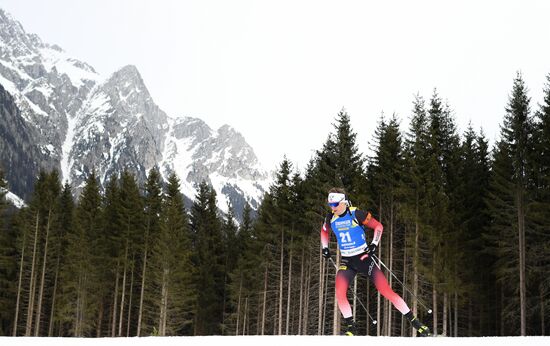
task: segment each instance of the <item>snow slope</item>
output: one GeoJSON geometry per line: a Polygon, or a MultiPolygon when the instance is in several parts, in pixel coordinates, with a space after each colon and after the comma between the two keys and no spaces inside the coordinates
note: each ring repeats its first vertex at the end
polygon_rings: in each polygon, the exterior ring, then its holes
{"type": "Polygon", "coordinates": [[[537,346],[550,345],[550,337],[494,337],[472,338],[409,338],[387,337],[368,337],[318,336],[210,336],[206,337],[156,337],[134,338],[32,338],[20,337],[14,338],[0,337],[0,344],[4,346],[36,345],[45,346],[69,345],[110,346],[138,346],[145,345],[180,346],[213,345],[264,346],[296,345],[305,346],[336,346],[340,345],[351,346],[449,346],[503,346],[518,346],[522,345],[537,346]]]}

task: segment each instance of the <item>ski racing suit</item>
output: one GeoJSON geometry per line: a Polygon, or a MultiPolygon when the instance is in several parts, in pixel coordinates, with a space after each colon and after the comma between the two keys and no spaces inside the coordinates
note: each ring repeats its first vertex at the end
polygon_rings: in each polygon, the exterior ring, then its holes
{"type": "Polygon", "coordinates": [[[410,310],[402,298],[391,289],[386,278],[371,256],[366,253],[368,246],[362,225],[374,230],[372,243],[378,246],[383,230],[382,224],[372,217],[371,213],[365,212],[354,207],[348,207],[344,213],[339,216],[329,212],[321,229],[321,238],[322,248],[328,248],[331,229],[336,236],[342,259],[336,278],[336,297],[339,308],[344,318],[352,317],[352,310],[347,297],[347,291],[350,283],[358,273],[367,275],[378,291],[387,299],[403,314],[407,314],[410,310]]]}

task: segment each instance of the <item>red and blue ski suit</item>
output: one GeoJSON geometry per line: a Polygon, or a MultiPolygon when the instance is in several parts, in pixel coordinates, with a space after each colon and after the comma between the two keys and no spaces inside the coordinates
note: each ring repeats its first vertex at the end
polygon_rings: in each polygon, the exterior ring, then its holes
{"type": "Polygon", "coordinates": [[[337,238],[338,244],[342,258],[341,264],[336,276],[336,296],[339,308],[344,318],[352,317],[352,311],[347,296],[347,291],[350,283],[354,278],[357,273],[364,274],[374,283],[377,290],[386,298],[403,314],[409,313],[410,309],[401,297],[391,289],[384,275],[373,259],[369,255],[365,253],[368,247],[363,226],[374,230],[372,243],[377,245],[381,237],[383,230],[382,224],[372,217],[370,213],[349,206],[344,213],[340,215],[329,213],[326,218],[321,230],[321,241],[323,249],[328,247],[331,229],[337,238]]]}

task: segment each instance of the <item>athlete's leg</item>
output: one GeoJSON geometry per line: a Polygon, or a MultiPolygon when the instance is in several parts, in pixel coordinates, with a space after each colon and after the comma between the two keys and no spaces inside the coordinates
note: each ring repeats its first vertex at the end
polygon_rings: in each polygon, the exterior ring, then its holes
{"type": "Polygon", "coordinates": [[[347,298],[347,291],[350,283],[354,278],[356,274],[355,270],[348,267],[345,269],[339,269],[336,276],[336,295],[338,306],[344,318],[352,317],[352,311],[351,307],[347,298]]]}
{"type": "Polygon", "coordinates": [[[391,289],[383,273],[373,260],[366,255],[360,257],[361,264],[358,268],[361,273],[366,273],[371,281],[374,283],[378,291],[387,299],[392,303],[394,307],[402,313],[411,323],[418,332],[420,336],[432,336],[429,328],[418,320],[401,297],[391,289]]]}
{"type": "Polygon", "coordinates": [[[403,314],[407,314],[410,310],[404,300],[396,293],[392,290],[386,278],[383,273],[372,259],[370,259],[368,276],[375,286],[380,293],[393,304],[393,306],[403,314]]]}

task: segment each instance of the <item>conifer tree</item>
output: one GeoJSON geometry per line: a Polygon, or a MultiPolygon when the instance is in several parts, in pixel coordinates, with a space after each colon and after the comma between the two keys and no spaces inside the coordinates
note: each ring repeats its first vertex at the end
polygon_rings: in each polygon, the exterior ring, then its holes
{"type": "Polygon", "coordinates": [[[118,322],[119,320],[120,301],[119,292],[121,272],[121,264],[120,253],[123,241],[123,233],[120,220],[121,215],[120,210],[121,209],[119,180],[117,174],[112,174],[106,184],[104,195],[102,199],[102,220],[101,231],[98,235],[97,246],[94,252],[98,262],[106,269],[100,272],[98,280],[102,283],[101,292],[102,297],[99,303],[103,310],[99,315],[101,320],[108,324],[104,326],[98,320],[98,329],[104,327],[105,332],[99,333],[98,337],[104,335],[113,337],[117,335],[118,322]]]}
{"type": "Polygon", "coordinates": [[[458,171],[460,178],[460,183],[455,193],[459,202],[457,212],[461,251],[455,255],[460,264],[457,275],[464,283],[462,292],[466,297],[467,304],[466,309],[467,313],[466,317],[468,324],[463,333],[468,336],[473,336],[473,324],[480,325],[491,320],[484,316],[481,311],[493,310],[497,303],[494,293],[496,289],[494,276],[489,265],[480,265],[480,263],[494,263],[495,259],[486,250],[487,245],[485,241],[480,235],[480,231],[484,231],[489,225],[485,202],[488,192],[489,171],[490,165],[487,140],[482,132],[478,135],[470,125],[464,134],[464,138],[461,145],[461,159],[458,171]]]}
{"type": "Polygon", "coordinates": [[[55,264],[51,263],[54,268],[52,293],[49,324],[48,329],[48,336],[58,335],[62,333],[61,327],[59,322],[62,320],[59,315],[58,301],[60,297],[60,281],[61,269],[66,265],[67,236],[73,230],[74,224],[74,200],[72,194],[71,186],[66,182],[59,198],[59,217],[52,243],[52,258],[55,258],[55,264]]]}
{"type": "Polygon", "coordinates": [[[519,284],[511,291],[513,295],[504,301],[503,313],[502,317],[508,329],[521,335],[526,335],[527,327],[527,294],[526,257],[528,233],[528,205],[530,198],[528,185],[531,174],[528,154],[532,149],[533,124],[530,113],[529,99],[527,95],[527,89],[520,73],[516,77],[501,129],[501,137],[498,143],[494,157],[490,199],[489,198],[493,234],[499,234],[498,239],[493,238],[493,243],[498,254],[497,273],[500,282],[515,282],[519,284]],[[516,316],[520,318],[518,322],[516,316]]]}
{"type": "Polygon", "coordinates": [[[547,81],[543,91],[544,97],[543,102],[536,114],[536,120],[533,140],[535,144],[535,149],[530,156],[534,171],[534,189],[533,202],[530,207],[532,219],[531,225],[533,229],[532,244],[529,257],[531,271],[530,276],[533,282],[531,290],[539,293],[533,294],[532,303],[533,319],[540,322],[531,324],[534,330],[540,329],[536,334],[545,336],[549,330],[547,326],[549,318],[547,313],[550,309],[550,300],[546,298],[550,289],[550,279],[547,274],[547,270],[550,263],[550,239],[547,235],[547,231],[550,227],[550,74],[546,76],[547,81]]]}
{"type": "MultiPolygon", "coordinates": [[[[430,212],[432,202],[430,198],[435,189],[429,169],[434,166],[433,157],[429,151],[430,136],[429,127],[429,121],[423,97],[417,96],[414,102],[413,114],[405,142],[405,173],[403,177],[403,195],[404,201],[401,213],[407,228],[406,250],[410,258],[410,268],[406,270],[411,273],[411,285],[413,294],[426,301],[426,296],[422,290],[422,284],[426,281],[426,277],[433,272],[428,266],[431,261],[431,254],[428,247],[429,243],[427,235],[431,233],[430,221],[433,216],[430,212]]],[[[418,314],[418,300],[413,299],[411,308],[414,314],[423,318],[423,314],[418,314]]]]}
{"type": "Polygon", "coordinates": [[[5,199],[6,192],[8,187],[2,168],[0,168],[0,335],[5,336],[11,335],[12,326],[15,306],[17,265],[17,255],[15,243],[16,237],[15,233],[10,221],[12,217],[8,209],[8,205],[5,199]]]}
{"type": "Polygon", "coordinates": [[[144,221],[145,231],[143,243],[141,282],[137,328],[137,336],[142,335],[142,329],[150,333],[152,332],[157,320],[147,307],[155,304],[156,291],[153,284],[153,272],[150,265],[152,251],[157,239],[159,239],[160,231],[162,207],[162,190],[160,174],[156,168],[152,168],[149,172],[145,186],[144,209],[145,207],[144,221]]]}
{"type": "Polygon", "coordinates": [[[68,235],[67,243],[66,261],[61,276],[61,286],[62,298],[60,316],[66,326],[69,335],[78,336],[91,336],[95,334],[94,325],[96,320],[98,307],[96,303],[99,299],[98,293],[98,272],[103,269],[94,265],[95,256],[93,251],[97,245],[97,236],[101,229],[101,196],[99,192],[99,185],[95,173],[93,171],[87,179],[75,211],[74,227],[68,235]]]}
{"type": "Polygon", "coordinates": [[[197,292],[196,313],[194,329],[194,335],[215,335],[221,333],[221,325],[223,318],[223,291],[224,269],[223,262],[224,256],[221,230],[222,224],[218,215],[216,204],[216,192],[205,181],[199,185],[198,193],[193,204],[191,212],[191,226],[195,253],[193,266],[198,269],[195,277],[197,292]]]}
{"type": "MultiPolygon", "coordinates": [[[[400,188],[403,172],[403,150],[401,136],[399,129],[399,123],[395,115],[387,124],[383,116],[376,131],[376,142],[373,155],[368,170],[370,193],[374,205],[378,211],[377,217],[383,222],[385,233],[380,244],[379,255],[388,265],[392,271],[396,271],[395,261],[402,256],[396,256],[397,252],[395,244],[401,235],[397,228],[400,199],[400,188]]],[[[383,323],[385,335],[392,335],[392,307],[388,301],[383,301],[384,309],[385,323],[383,323]]],[[[390,276],[388,280],[391,286],[394,278],[390,276]]]]}
{"type": "Polygon", "coordinates": [[[330,135],[324,145],[322,150],[317,152],[317,167],[320,178],[323,184],[324,195],[330,187],[344,187],[349,194],[355,196],[357,203],[362,204],[362,199],[366,191],[366,184],[364,170],[364,159],[358,149],[356,142],[356,135],[351,128],[350,117],[344,109],[338,114],[333,125],[335,128],[335,133],[330,135]]]}
{"type": "Polygon", "coordinates": [[[142,247],[143,233],[143,203],[135,177],[127,171],[123,171],[120,181],[119,212],[119,228],[121,237],[119,243],[120,250],[118,259],[122,270],[122,280],[119,317],[118,336],[127,335],[131,332],[126,327],[132,323],[124,323],[124,321],[131,322],[135,315],[135,306],[133,303],[134,284],[133,280],[136,276],[136,270],[139,274],[139,269],[136,269],[136,256],[139,256],[142,247]]]}
{"type": "Polygon", "coordinates": [[[157,318],[156,328],[159,335],[192,335],[192,324],[195,317],[196,287],[193,281],[196,274],[196,267],[191,263],[192,245],[189,238],[189,222],[184,206],[183,197],[179,190],[180,186],[178,177],[173,173],[169,177],[166,187],[161,213],[159,233],[156,237],[152,239],[153,247],[151,262],[152,279],[157,292],[155,309],[157,318]]]}
{"type": "Polygon", "coordinates": [[[238,227],[236,223],[233,209],[230,203],[228,203],[228,212],[225,216],[222,227],[222,235],[224,251],[224,272],[223,311],[222,334],[226,334],[229,331],[228,320],[235,311],[235,307],[230,298],[230,287],[232,283],[232,277],[231,273],[235,270],[243,245],[239,243],[238,234],[238,227]]]}

